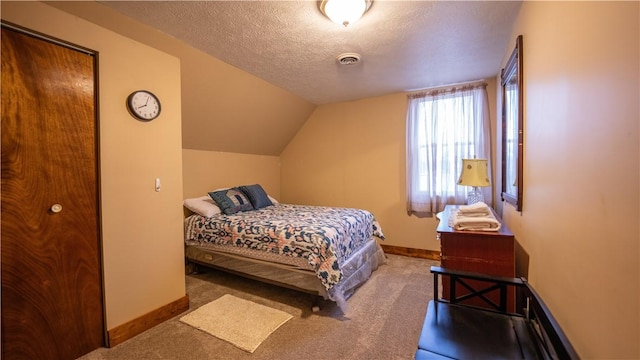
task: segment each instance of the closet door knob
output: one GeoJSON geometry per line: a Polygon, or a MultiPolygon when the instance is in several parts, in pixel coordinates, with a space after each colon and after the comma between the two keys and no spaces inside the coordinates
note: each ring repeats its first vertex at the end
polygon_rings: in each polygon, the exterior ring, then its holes
{"type": "Polygon", "coordinates": [[[50,210],[54,213],[58,213],[62,211],[62,205],[60,204],[55,204],[51,206],[50,210]]]}

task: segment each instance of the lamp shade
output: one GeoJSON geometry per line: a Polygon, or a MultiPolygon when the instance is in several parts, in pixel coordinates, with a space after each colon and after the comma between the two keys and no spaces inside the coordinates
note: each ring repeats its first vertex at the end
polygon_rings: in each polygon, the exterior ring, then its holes
{"type": "Polygon", "coordinates": [[[320,6],[321,10],[329,19],[335,23],[347,26],[356,22],[367,11],[371,4],[371,0],[323,0],[320,6]]]}
{"type": "Polygon", "coordinates": [[[466,186],[481,187],[490,186],[490,182],[488,176],[488,167],[487,160],[481,159],[462,159],[463,163],[462,170],[459,178],[457,184],[466,186]]]}

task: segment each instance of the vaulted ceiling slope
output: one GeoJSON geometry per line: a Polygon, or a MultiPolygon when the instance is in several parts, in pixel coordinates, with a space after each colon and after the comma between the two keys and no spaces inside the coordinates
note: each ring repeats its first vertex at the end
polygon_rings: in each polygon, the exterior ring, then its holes
{"type": "Polygon", "coordinates": [[[182,70],[183,148],[270,155],[279,155],[317,105],[357,99],[493,77],[499,72],[500,62],[509,47],[509,35],[521,3],[517,1],[408,1],[374,0],[372,7],[358,22],[346,28],[333,23],[321,14],[317,1],[118,1],[46,2],[52,6],[179,57],[182,70]],[[335,57],[344,52],[358,52],[363,59],[359,64],[350,66],[339,65],[335,57]],[[241,133],[244,138],[241,142],[233,135],[241,133]]]}
{"type": "MultiPolygon", "coordinates": [[[[182,124],[182,148],[187,149],[248,154],[278,156],[284,149],[316,108],[314,104],[299,96],[224,62],[177,39],[94,1],[53,1],[46,4],[142,43],[156,48],[174,56],[180,60],[182,124]]],[[[123,101],[130,92],[139,88],[148,88],[149,84],[141,83],[134,89],[118,88],[119,93],[101,93],[100,97],[121,96],[123,101]]],[[[120,56],[126,59],[127,54],[101,54],[99,56],[120,56]]],[[[162,114],[156,121],[162,122],[162,114]]],[[[73,22],[66,26],[74,27],[73,22]]],[[[148,62],[153,65],[153,58],[148,62]]]]}

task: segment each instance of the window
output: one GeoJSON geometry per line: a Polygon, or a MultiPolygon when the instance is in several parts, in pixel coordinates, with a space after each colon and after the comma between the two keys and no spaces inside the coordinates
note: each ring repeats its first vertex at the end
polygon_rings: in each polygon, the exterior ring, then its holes
{"type": "MultiPolygon", "coordinates": [[[[518,138],[518,127],[516,121],[505,121],[503,132],[504,142],[503,144],[504,160],[507,165],[503,171],[504,177],[503,186],[504,192],[514,195],[518,193],[517,176],[517,172],[518,138]]],[[[504,89],[504,99],[503,106],[505,106],[505,113],[504,117],[511,119],[518,119],[518,107],[513,105],[518,103],[519,92],[517,87],[512,84],[505,84],[504,89]]]]}
{"type": "MultiPolygon", "coordinates": [[[[409,95],[407,117],[407,213],[429,213],[443,211],[445,204],[462,204],[466,202],[468,187],[456,185],[463,158],[471,158],[488,159],[489,174],[491,170],[490,157],[490,124],[486,83],[455,88],[443,89],[409,95]]],[[[485,193],[485,199],[491,199],[491,186],[483,189],[485,193]]]]}

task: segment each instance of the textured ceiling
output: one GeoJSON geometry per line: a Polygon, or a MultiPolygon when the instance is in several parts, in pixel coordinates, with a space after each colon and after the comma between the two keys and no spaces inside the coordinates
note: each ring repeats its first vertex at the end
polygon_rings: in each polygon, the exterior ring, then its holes
{"type": "Polygon", "coordinates": [[[321,104],[358,99],[492,77],[498,74],[501,60],[509,47],[511,29],[521,3],[514,1],[394,1],[374,0],[372,7],[358,22],[346,28],[333,23],[320,13],[317,1],[99,1],[104,5],[185,42],[219,59],[293,93],[315,104],[321,104]],[[348,66],[338,64],[336,57],[344,52],[357,52],[363,57],[360,63],[348,66]]]}

